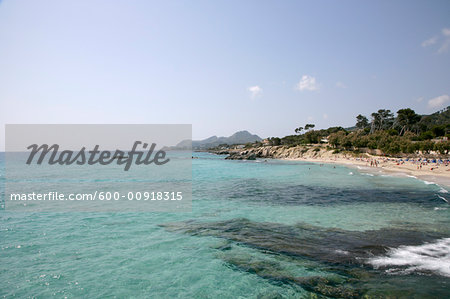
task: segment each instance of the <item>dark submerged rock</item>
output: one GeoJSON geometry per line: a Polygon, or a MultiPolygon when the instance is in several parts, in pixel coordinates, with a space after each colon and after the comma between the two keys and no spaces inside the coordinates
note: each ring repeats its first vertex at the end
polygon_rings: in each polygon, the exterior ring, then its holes
{"type": "Polygon", "coordinates": [[[162,226],[171,231],[185,233],[195,236],[214,236],[232,242],[237,246],[251,248],[266,255],[272,256],[279,260],[286,260],[296,264],[300,261],[311,261],[313,269],[329,273],[335,277],[329,275],[323,276],[297,277],[282,267],[279,263],[264,259],[251,257],[234,252],[234,246],[216,246],[221,253],[220,258],[234,269],[254,274],[275,284],[288,285],[293,288],[298,287],[315,294],[320,297],[335,298],[424,298],[428,296],[426,289],[422,290],[418,285],[432,285],[434,293],[441,297],[448,297],[449,293],[446,280],[436,280],[432,273],[428,276],[412,274],[406,279],[402,276],[388,275],[382,270],[374,269],[366,263],[367,258],[386,253],[389,248],[405,245],[419,245],[446,236],[437,232],[421,231],[416,227],[409,229],[402,229],[394,228],[366,231],[349,231],[333,228],[326,228],[303,224],[289,226],[275,223],[254,222],[242,218],[225,221],[204,223],[193,221],[169,223],[162,226]]]}

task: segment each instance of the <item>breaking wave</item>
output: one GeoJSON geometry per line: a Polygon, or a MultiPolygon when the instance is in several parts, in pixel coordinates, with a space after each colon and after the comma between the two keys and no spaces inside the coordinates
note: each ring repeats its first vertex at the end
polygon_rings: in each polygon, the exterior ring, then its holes
{"type": "Polygon", "coordinates": [[[417,246],[401,246],[397,248],[390,249],[386,256],[377,257],[369,259],[367,262],[376,268],[386,268],[386,272],[391,273],[405,274],[413,272],[421,272],[430,273],[430,272],[444,276],[450,277],[450,238],[437,239],[434,243],[427,243],[417,246]]]}

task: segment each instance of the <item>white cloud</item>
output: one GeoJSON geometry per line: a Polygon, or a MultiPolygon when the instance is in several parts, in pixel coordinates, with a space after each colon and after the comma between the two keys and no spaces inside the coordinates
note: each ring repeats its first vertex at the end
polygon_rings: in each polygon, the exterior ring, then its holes
{"type": "Polygon", "coordinates": [[[313,116],[309,116],[308,115],[307,120],[310,121],[314,120],[314,117],[313,116]]]}
{"type": "Polygon", "coordinates": [[[254,99],[262,95],[262,91],[263,91],[261,87],[256,85],[254,86],[252,86],[248,88],[248,90],[250,93],[250,98],[253,99],[254,99]]]}
{"type": "Polygon", "coordinates": [[[416,103],[417,101],[419,103],[423,101],[425,99],[422,97],[420,97],[416,99],[416,103]]]}
{"type": "Polygon", "coordinates": [[[328,119],[328,114],[323,114],[323,118],[326,119],[328,119]]]}
{"type": "Polygon", "coordinates": [[[339,81],[336,83],[336,87],[341,88],[347,88],[347,86],[343,83],[339,81]]]}
{"type": "Polygon", "coordinates": [[[438,108],[442,108],[445,104],[446,103],[450,101],[450,96],[448,95],[443,95],[436,97],[429,100],[428,103],[428,107],[431,108],[437,109],[438,108]]]}
{"type": "Polygon", "coordinates": [[[445,36],[450,36],[450,28],[443,28],[442,30],[442,34],[445,36]]]}
{"type": "Polygon", "coordinates": [[[301,79],[297,85],[296,84],[295,89],[302,91],[306,90],[313,91],[320,89],[316,81],[316,78],[308,75],[303,75],[301,79]]]}
{"type": "Polygon", "coordinates": [[[437,51],[440,54],[446,52],[450,49],[450,28],[444,28],[440,31],[442,36],[434,36],[429,39],[422,42],[422,47],[427,47],[435,44],[439,44],[439,47],[437,51]]]}
{"type": "Polygon", "coordinates": [[[435,36],[431,38],[422,42],[422,47],[426,47],[434,44],[437,42],[438,38],[439,37],[435,36]]]}
{"type": "Polygon", "coordinates": [[[447,52],[450,47],[450,37],[448,37],[442,44],[440,48],[438,49],[438,53],[442,53],[447,52]]]}

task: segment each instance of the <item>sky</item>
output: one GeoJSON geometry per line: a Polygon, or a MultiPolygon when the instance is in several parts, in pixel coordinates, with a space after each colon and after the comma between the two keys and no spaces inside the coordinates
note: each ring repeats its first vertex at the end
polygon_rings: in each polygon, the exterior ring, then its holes
{"type": "MultiPolygon", "coordinates": [[[[3,0],[0,4],[0,125],[25,123],[118,124],[193,124],[193,139],[202,139],[213,135],[228,136],[239,130],[247,130],[263,137],[292,135],[296,127],[312,122],[318,128],[354,126],[356,114],[369,115],[376,110],[410,108],[421,114],[428,114],[450,105],[450,1],[397,1],[186,1],[15,1],[3,0]]],[[[0,149],[4,147],[4,130],[0,130],[0,149]]]]}

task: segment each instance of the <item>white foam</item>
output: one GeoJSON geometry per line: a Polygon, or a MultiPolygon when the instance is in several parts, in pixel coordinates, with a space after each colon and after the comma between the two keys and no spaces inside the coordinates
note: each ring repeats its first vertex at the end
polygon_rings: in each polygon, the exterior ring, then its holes
{"type": "Polygon", "coordinates": [[[441,187],[441,189],[437,192],[442,193],[448,193],[448,190],[445,189],[441,187]]]}
{"type": "Polygon", "coordinates": [[[422,181],[427,185],[431,185],[432,184],[437,185],[435,182],[425,181],[426,180],[422,181]]]}
{"type": "Polygon", "coordinates": [[[353,175],[353,172],[350,172],[349,175],[353,175]]]}
{"type": "Polygon", "coordinates": [[[349,252],[344,250],[343,250],[338,249],[334,251],[337,253],[343,255],[349,255],[349,252]]]}
{"type": "Polygon", "coordinates": [[[440,275],[450,277],[450,238],[443,238],[445,239],[440,239],[433,243],[428,243],[417,246],[399,246],[401,247],[391,249],[386,256],[371,258],[367,262],[376,268],[386,267],[387,268],[386,272],[409,273],[415,271],[430,271],[440,275]],[[396,268],[395,266],[404,267],[402,268],[396,268]]]}
{"type": "Polygon", "coordinates": [[[372,176],[373,178],[374,175],[370,173],[362,173],[363,175],[372,176]]]}
{"type": "Polygon", "coordinates": [[[435,207],[434,210],[447,210],[447,208],[445,207],[435,207]]]}
{"type": "Polygon", "coordinates": [[[436,194],[438,197],[448,203],[448,200],[444,197],[437,194],[436,194]]]}

